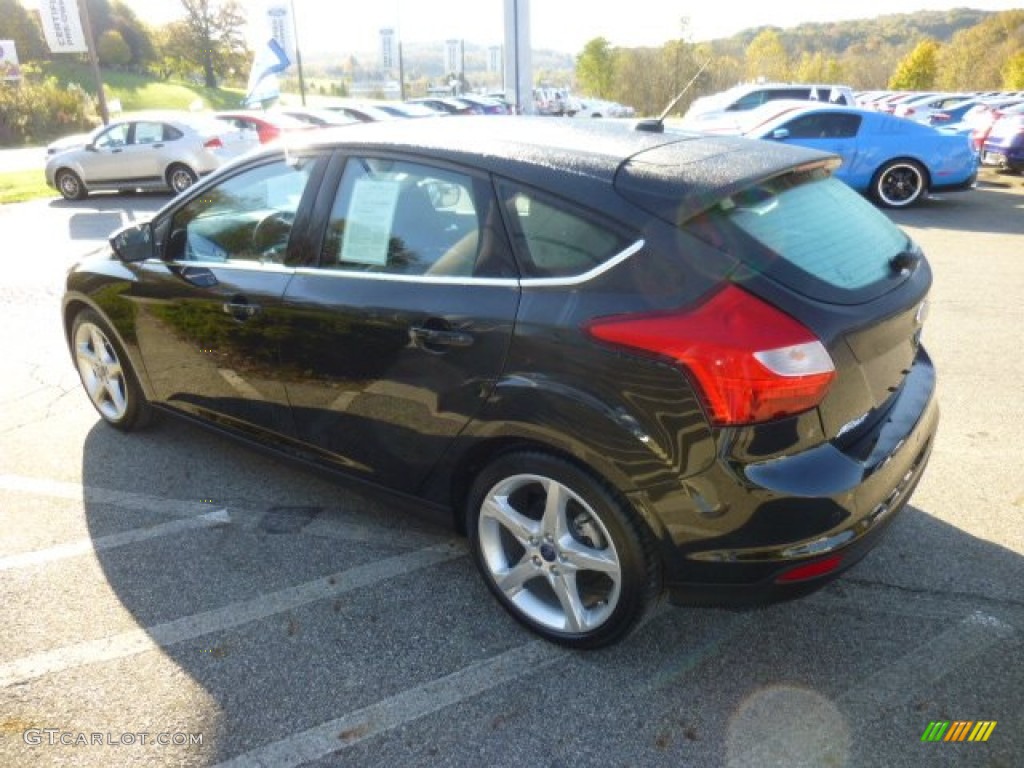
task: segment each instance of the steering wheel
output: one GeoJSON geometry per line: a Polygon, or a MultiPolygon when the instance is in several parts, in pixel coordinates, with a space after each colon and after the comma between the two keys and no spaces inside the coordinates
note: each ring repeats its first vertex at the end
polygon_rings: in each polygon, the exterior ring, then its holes
{"type": "Polygon", "coordinates": [[[260,255],[261,261],[282,261],[286,252],[294,219],[294,213],[285,211],[275,211],[262,218],[253,229],[251,239],[253,251],[260,255]]]}

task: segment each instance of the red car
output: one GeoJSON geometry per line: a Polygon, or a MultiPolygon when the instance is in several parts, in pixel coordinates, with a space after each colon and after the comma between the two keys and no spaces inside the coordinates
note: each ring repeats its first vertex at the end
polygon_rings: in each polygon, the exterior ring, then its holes
{"type": "Polygon", "coordinates": [[[287,115],[275,113],[238,111],[218,113],[217,117],[232,123],[241,130],[251,130],[257,132],[261,144],[266,144],[280,137],[282,133],[300,130],[309,130],[312,126],[302,121],[287,115]]]}

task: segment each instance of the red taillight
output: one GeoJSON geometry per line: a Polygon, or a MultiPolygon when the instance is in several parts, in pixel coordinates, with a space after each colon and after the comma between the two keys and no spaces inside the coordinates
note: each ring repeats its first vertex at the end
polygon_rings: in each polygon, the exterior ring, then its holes
{"type": "Polygon", "coordinates": [[[842,556],[834,555],[827,558],[802,565],[786,571],[775,579],[775,583],[789,583],[802,581],[823,576],[836,570],[841,564],[842,556]]]}
{"type": "Polygon", "coordinates": [[[223,143],[219,137],[214,137],[204,142],[204,148],[209,149],[219,149],[224,147],[223,143]]]}
{"type": "Polygon", "coordinates": [[[951,119],[949,114],[940,112],[932,114],[932,120],[936,122],[942,122],[947,121],[951,119]]]}
{"type": "Polygon", "coordinates": [[[593,321],[586,330],[596,339],[619,346],[668,357],[683,365],[692,374],[701,392],[712,422],[721,426],[756,423],[792,415],[814,408],[822,401],[835,376],[835,367],[820,339],[796,320],[732,284],[695,308],[664,314],[614,317],[593,321]]]}

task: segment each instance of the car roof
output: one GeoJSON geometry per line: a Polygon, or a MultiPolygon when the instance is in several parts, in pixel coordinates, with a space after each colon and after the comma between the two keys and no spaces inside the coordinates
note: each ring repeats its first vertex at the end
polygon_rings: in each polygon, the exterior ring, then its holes
{"type": "Polygon", "coordinates": [[[578,200],[612,203],[613,189],[659,215],[671,208],[670,222],[697,214],[725,196],[757,180],[776,176],[802,164],[823,162],[831,156],[801,147],[769,144],[736,137],[712,137],[699,133],[638,131],[634,121],[561,121],[543,117],[511,116],[498,120],[484,116],[471,116],[449,121],[401,121],[356,125],[290,136],[286,146],[347,147],[371,151],[425,153],[438,160],[468,165],[578,200]]]}

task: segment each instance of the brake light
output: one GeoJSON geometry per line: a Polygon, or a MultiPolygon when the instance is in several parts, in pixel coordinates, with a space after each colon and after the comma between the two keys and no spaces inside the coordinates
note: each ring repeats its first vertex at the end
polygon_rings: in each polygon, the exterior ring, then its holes
{"type": "Polygon", "coordinates": [[[207,149],[216,149],[223,148],[223,143],[219,137],[213,137],[205,142],[203,146],[207,149]]]}
{"type": "Polygon", "coordinates": [[[834,365],[822,342],[798,321],[735,285],[729,285],[695,308],[665,314],[611,317],[592,322],[586,329],[591,336],[606,343],[670,358],[691,372],[714,424],[724,426],[756,423],[792,415],[814,408],[823,400],[836,374],[834,365]]]}
{"type": "Polygon", "coordinates": [[[940,122],[947,121],[951,119],[950,115],[946,113],[939,112],[932,115],[932,120],[936,122],[940,122]]]}

